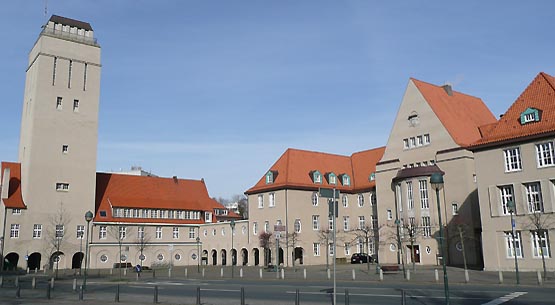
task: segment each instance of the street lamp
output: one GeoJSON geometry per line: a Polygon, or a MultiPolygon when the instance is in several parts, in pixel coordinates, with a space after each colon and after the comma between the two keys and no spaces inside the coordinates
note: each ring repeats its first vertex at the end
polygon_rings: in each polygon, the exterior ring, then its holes
{"type": "Polygon", "coordinates": [[[234,237],[235,221],[233,220],[232,219],[230,223],[231,229],[231,258],[232,270],[231,275],[232,273],[232,278],[234,278],[234,258],[233,254],[234,246],[234,237]]]}
{"type": "Polygon", "coordinates": [[[200,247],[200,237],[198,236],[196,237],[197,247],[197,273],[200,273],[200,262],[201,258],[200,247]]]}
{"type": "Polygon", "coordinates": [[[87,223],[86,243],[85,263],[85,267],[83,285],[83,289],[87,288],[86,287],[87,273],[89,258],[89,235],[90,225],[89,227],[90,222],[93,218],[93,214],[90,210],[85,213],[85,219],[87,223]]]}
{"type": "Polygon", "coordinates": [[[440,227],[439,228],[439,236],[440,248],[442,260],[444,279],[445,305],[449,305],[450,303],[449,298],[449,294],[448,279],[446,265],[446,252],[443,245],[444,234],[443,229],[443,224],[441,218],[440,198],[439,191],[443,188],[444,182],[442,173],[433,173],[430,178],[430,182],[432,186],[436,192],[436,197],[438,213],[438,219],[440,227]]]}
{"type": "Polygon", "coordinates": [[[519,275],[518,262],[516,249],[515,232],[515,225],[514,216],[513,216],[516,211],[516,206],[514,201],[513,200],[509,200],[506,205],[507,205],[508,211],[510,213],[511,223],[512,245],[513,243],[513,254],[515,262],[516,281],[517,285],[520,284],[519,275]]]}

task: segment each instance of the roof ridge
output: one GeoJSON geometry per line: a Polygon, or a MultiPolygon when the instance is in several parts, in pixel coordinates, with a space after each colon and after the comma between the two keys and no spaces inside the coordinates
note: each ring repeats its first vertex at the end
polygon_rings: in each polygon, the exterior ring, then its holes
{"type": "Polygon", "coordinates": [[[301,149],[289,148],[287,149],[289,150],[298,152],[311,153],[326,155],[331,156],[336,156],[340,157],[349,158],[349,156],[347,155],[343,155],[334,153],[330,153],[318,151],[301,149]]]}
{"type": "Polygon", "coordinates": [[[382,146],[378,147],[369,149],[356,152],[352,153],[351,156],[351,157],[357,154],[365,153],[367,152],[376,151],[380,149],[384,149],[387,147],[385,146],[382,146]]]}
{"type": "Polygon", "coordinates": [[[538,73],[543,76],[546,81],[547,81],[551,88],[555,91],[555,84],[552,83],[553,78],[554,77],[544,72],[543,72],[538,73]]]}
{"type": "MultiPolygon", "coordinates": [[[[408,79],[415,81],[432,86],[438,88],[442,88],[443,85],[439,85],[433,84],[429,82],[424,81],[411,77],[408,79]]],[[[453,93],[457,93],[462,95],[471,97],[482,100],[481,99],[481,98],[477,96],[464,93],[460,91],[454,90],[452,90],[453,93]]],[[[450,84],[452,88],[454,86],[450,84]]]]}

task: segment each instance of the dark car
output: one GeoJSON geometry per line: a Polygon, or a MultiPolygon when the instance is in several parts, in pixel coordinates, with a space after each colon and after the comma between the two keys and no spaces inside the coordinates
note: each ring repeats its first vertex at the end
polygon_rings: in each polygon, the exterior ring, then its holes
{"type": "Polygon", "coordinates": [[[374,258],[372,256],[365,253],[354,253],[351,257],[351,264],[357,264],[368,263],[368,262],[372,263],[374,262],[374,258]]]}

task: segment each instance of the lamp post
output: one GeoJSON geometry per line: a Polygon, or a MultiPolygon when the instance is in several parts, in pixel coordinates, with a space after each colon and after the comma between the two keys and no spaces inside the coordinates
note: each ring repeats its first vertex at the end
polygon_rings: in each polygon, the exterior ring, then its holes
{"type": "Polygon", "coordinates": [[[85,213],[85,219],[87,223],[86,243],[85,264],[84,276],[83,285],[83,289],[87,288],[86,287],[87,273],[89,258],[89,235],[90,225],[89,227],[90,222],[93,218],[93,214],[90,210],[85,213]]]}
{"type": "Polygon", "coordinates": [[[436,192],[436,197],[438,213],[438,219],[440,228],[439,229],[439,244],[442,257],[443,272],[444,278],[444,283],[445,303],[446,305],[450,304],[449,298],[449,294],[448,279],[446,265],[446,254],[444,249],[443,242],[444,238],[443,225],[441,217],[440,194],[439,196],[440,189],[442,189],[444,184],[443,175],[442,173],[433,173],[430,178],[430,182],[432,186],[436,192]]]}
{"type": "Polygon", "coordinates": [[[200,262],[201,258],[200,247],[200,237],[198,236],[196,237],[197,247],[197,273],[200,273],[200,262]]]}
{"type": "Polygon", "coordinates": [[[234,277],[234,259],[233,255],[234,245],[234,237],[235,221],[233,220],[232,219],[230,223],[231,229],[231,266],[232,264],[231,273],[233,279],[234,277]]]}
{"type": "Polygon", "coordinates": [[[519,276],[518,261],[516,249],[515,232],[515,225],[514,216],[513,216],[516,210],[516,206],[514,201],[510,200],[506,203],[508,210],[509,214],[510,212],[511,224],[511,230],[513,249],[513,254],[515,263],[516,281],[517,285],[520,284],[519,276]]]}

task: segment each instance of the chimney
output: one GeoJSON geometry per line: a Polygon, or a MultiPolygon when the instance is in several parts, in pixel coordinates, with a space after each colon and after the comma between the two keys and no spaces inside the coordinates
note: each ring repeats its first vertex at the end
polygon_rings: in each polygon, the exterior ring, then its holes
{"type": "Polygon", "coordinates": [[[449,96],[452,96],[453,94],[452,88],[451,84],[446,84],[442,86],[442,87],[449,96]]]}
{"type": "Polygon", "coordinates": [[[178,181],[178,177],[177,176],[173,176],[173,180],[175,184],[176,183],[177,185],[178,181]]]}

